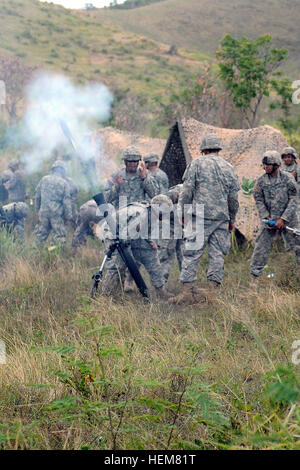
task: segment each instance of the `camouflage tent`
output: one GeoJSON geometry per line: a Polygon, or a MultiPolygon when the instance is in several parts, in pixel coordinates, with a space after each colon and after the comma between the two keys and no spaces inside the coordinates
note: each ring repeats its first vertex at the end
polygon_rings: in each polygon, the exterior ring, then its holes
{"type": "MultiPolygon", "coordinates": [[[[186,167],[193,159],[201,156],[200,149],[200,144],[204,135],[212,132],[217,134],[222,139],[222,147],[221,156],[234,166],[240,181],[241,185],[245,187],[245,180],[255,179],[263,173],[261,161],[263,153],[267,150],[275,150],[279,151],[287,145],[287,141],[279,131],[269,126],[262,126],[252,129],[231,129],[217,128],[197,121],[193,119],[184,119],[177,122],[171,129],[161,161],[160,168],[167,173],[171,186],[182,182],[182,177],[186,167]]],[[[240,207],[236,222],[237,232],[237,236],[242,235],[251,241],[255,236],[258,226],[258,219],[253,198],[252,196],[247,196],[245,191],[240,191],[239,199],[240,207]]]]}

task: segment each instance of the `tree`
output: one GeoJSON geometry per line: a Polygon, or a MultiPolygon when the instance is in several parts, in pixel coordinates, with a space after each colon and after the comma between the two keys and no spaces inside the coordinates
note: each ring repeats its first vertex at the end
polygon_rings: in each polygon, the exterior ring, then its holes
{"type": "Polygon", "coordinates": [[[298,133],[300,121],[300,116],[295,115],[295,107],[292,102],[293,90],[292,83],[289,78],[282,78],[284,79],[271,81],[273,88],[276,93],[276,98],[270,104],[270,109],[273,110],[279,109],[281,112],[281,116],[279,119],[279,124],[283,131],[286,135],[291,145],[297,147],[299,144],[299,138],[298,133]]]}
{"type": "Polygon", "coordinates": [[[6,56],[0,56],[0,78],[5,84],[6,93],[5,108],[8,114],[10,123],[14,122],[17,119],[18,107],[24,96],[24,89],[36,68],[34,67],[25,65],[18,57],[6,56]]]}
{"type": "Polygon", "coordinates": [[[227,34],[223,39],[221,43],[220,49],[216,52],[216,56],[219,61],[219,75],[233,100],[235,106],[241,110],[250,129],[256,125],[258,118],[258,111],[264,97],[268,97],[276,81],[276,77],[280,76],[281,72],[275,72],[282,63],[287,57],[287,49],[277,49],[273,47],[273,41],[271,35],[266,35],[259,37],[254,41],[242,37],[240,41],[227,34]]]}

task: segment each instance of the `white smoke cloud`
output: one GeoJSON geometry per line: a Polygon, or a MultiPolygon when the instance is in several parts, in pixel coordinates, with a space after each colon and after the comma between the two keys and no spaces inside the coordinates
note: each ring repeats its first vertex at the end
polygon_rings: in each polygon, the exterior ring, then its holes
{"type": "MultiPolygon", "coordinates": [[[[96,158],[101,160],[101,144],[98,139],[96,144],[89,138],[96,121],[98,125],[109,118],[113,97],[108,88],[104,84],[92,83],[84,85],[76,85],[66,76],[43,72],[37,75],[27,88],[27,109],[23,119],[22,132],[22,140],[27,146],[27,151],[22,158],[26,171],[31,173],[40,169],[43,163],[53,156],[53,151],[58,150],[58,159],[62,153],[73,153],[73,148],[63,131],[64,124],[70,131],[78,151],[76,166],[78,173],[84,173],[79,161],[84,161],[86,166],[96,158]]],[[[97,176],[93,174],[94,181],[97,176]]]]}

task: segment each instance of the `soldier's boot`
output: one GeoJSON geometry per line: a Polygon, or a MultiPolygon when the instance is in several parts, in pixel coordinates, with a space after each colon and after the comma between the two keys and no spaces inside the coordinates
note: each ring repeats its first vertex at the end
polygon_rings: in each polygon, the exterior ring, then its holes
{"type": "Polygon", "coordinates": [[[182,285],[182,289],[180,293],[176,296],[170,298],[168,302],[172,304],[178,305],[185,304],[189,305],[207,301],[207,297],[201,292],[197,286],[195,280],[194,282],[184,283],[182,285]]]}
{"type": "Polygon", "coordinates": [[[156,297],[159,299],[166,300],[171,299],[169,298],[173,297],[173,294],[167,291],[164,286],[162,286],[158,288],[155,288],[156,297]]]}
{"type": "Polygon", "coordinates": [[[135,283],[131,275],[126,275],[124,283],[124,292],[127,293],[131,293],[135,291],[135,283]]]}
{"type": "Polygon", "coordinates": [[[219,291],[221,287],[221,284],[217,282],[212,280],[208,280],[208,282],[207,289],[205,289],[204,294],[207,298],[207,302],[214,302],[217,298],[219,291]]]}
{"type": "Polygon", "coordinates": [[[251,275],[250,287],[255,290],[259,287],[260,281],[260,280],[259,276],[256,276],[252,274],[251,275]]]}

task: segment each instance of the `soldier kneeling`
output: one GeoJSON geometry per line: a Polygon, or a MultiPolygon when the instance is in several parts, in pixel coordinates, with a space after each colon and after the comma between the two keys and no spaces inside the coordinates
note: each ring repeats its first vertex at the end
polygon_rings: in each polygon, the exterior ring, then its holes
{"type": "Polygon", "coordinates": [[[14,234],[15,239],[17,239],[20,243],[24,243],[24,232],[25,220],[28,214],[29,210],[28,205],[23,202],[17,202],[13,203],[10,203],[2,207],[2,215],[3,223],[6,227],[8,231],[14,234]]]}
{"type": "MultiPolygon", "coordinates": [[[[160,265],[156,243],[151,238],[151,209],[160,213],[164,213],[164,209],[169,215],[172,208],[172,204],[169,198],[164,195],[154,196],[150,203],[132,203],[118,211],[119,222],[121,219],[127,223],[121,228],[119,228],[119,238],[125,240],[138,267],[143,265],[149,274],[151,283],[154,286],[157,297],[166,300],[172,296],[164,287],[165,282],[160,265]]],[[[102,293],[107,296],[111,295],[118,287],[120,278],[123,282],[126,271],[126,266],[119,254],[115,251],[111,259],[107,264],[107,270],[102,285],[102,293]]]]}

